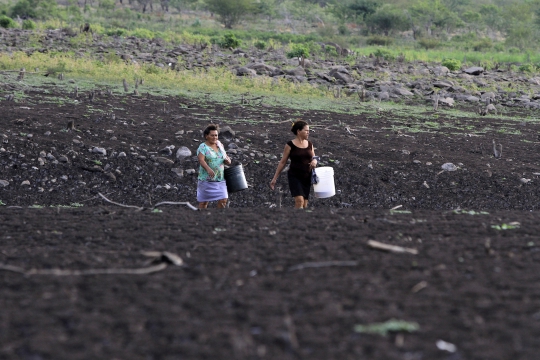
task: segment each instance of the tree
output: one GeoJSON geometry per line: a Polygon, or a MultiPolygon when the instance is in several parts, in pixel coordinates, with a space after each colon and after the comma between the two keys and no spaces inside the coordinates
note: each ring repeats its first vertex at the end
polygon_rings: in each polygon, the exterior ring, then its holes
{"type": "Polygon", "coordinates": [[[386,37],[395,30],[400,31],[406,30],[410,27],[407,19],[403,13],[402,10],[388,4],[383,6],[372,15],[367,18],[366,22],[374,32],[383,33],[386,37]]]}
{"type": "Polygon", "coordinates": [[[255,9],[254,4],[252,0],[205,0],[206,6],[210,12],[217,14],[220,22],[228,29],[232,29],[232,26],[240,22],[242,19],[244,17],[255,9]]]}
{"type": "Polygon", "coordinates": [[[56,16],[58,12],[57,4],[55,0],[19,0],[11,9],[11,16],[14,17],[28,18],[45,19],[51,18],[56,16]]]}
{"type": "Polygon", "coordinates": [[[363,22],[367,16],[375,13],[377,9],[380,5],[377,1],[373,0],[347,0],[349,1],[334,0],[334,2],[331,6],[329,11],[335,16],[342,21],[351,20],[355,22],[363,22]]]}
{"type": "Polygon", "coordinates": [[[197,1],[195,0],[170,0],[169,2],[170,6],[171,6],[180,12],[190,4],[191,4],[197,1]]]}

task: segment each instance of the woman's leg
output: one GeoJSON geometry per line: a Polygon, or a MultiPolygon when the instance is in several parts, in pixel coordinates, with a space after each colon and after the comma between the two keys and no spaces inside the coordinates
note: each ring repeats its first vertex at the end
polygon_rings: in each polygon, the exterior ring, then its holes
{"type": "Polygon", "coordinates": [[[206,209],[208,205],[209,202],[200,202],[199,205],[199,209],[206,209]]]}
{"type": "Polygon", "coordinates": [[[295,204],[294,208],[299,209],[304,208],[304,202],[305,200],[303,196],[301,195],[299,196],[295,196],[294,198],[295,204]]]}
{"type": "Polygon", "coordinates": [[[218,200],[217,204],[217,208],[223,209],[226,208],[227,203],[228,199],[226,198],[224,199],[218,200]]]}
{"type": "Polygon", "coordinates": [[[305,209],[307,209],[308,205],[308,199],[304,198],[304,202],[303,207],[305,209]]]}

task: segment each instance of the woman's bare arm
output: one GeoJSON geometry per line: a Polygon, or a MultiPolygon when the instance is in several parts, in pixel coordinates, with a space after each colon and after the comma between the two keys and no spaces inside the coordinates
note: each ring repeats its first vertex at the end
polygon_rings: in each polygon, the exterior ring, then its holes
{"type": "Polygon", "coordinates": [[[270,187],[273,191],[275,186],[275,185],[279,176],[284,168],[285,168],[287,161],[289,158],[291,149],[289,145],[285,145],[282,157],[279,163],[274,176],[271,182],[270,183],[270,187]]]}
{"type": "Polygon", "coordinates": [[[215,175],[215,173],[209,166],[206,162],[205,160],[205,156],[203,153],[199,153],[198,156],[198,160],[200,164],[207,172],[212,179],[215,175]]]}

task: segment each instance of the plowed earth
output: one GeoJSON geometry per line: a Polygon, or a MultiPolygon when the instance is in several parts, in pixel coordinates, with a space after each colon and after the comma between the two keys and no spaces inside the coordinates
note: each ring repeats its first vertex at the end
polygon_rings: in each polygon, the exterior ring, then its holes
{"type": "MultiPolygon", "coordinates": [[[[425,113],[423,121],[413,114],[374,111],[366,106],[366,113],[356,114],[291,110],[169,97],[98,96],[92,101],[75,102],[53,89],[31,91],[23,101],[0,101],[1,125],[0,179],[9,183],[0,189],[1,280],[4,285],[0,297],[0,359],[382,359],[537,359],[540,348],[540,277],[539,198],[538,125],[529,114],[516,114],[516,121],[506,117],[481,118],[425,113]],[[230,126],[237,134],[224,145],[234,142],[239,148],[232,158],[244,165],[250,189],[231,195],[230,209],[194,211],[178,206],[159,207],[160,212],[150,210],[159,201],[188,201],[195,204],[196,175],[185,170],[198,168],[194,158],[180,159],[159,152],[167,145],[188,146],[194,153],[201,140],[201,130],[211,121],[230,126]],[[311,138],[325,165],[334,167],[337,195],[328,199],[311,199],[309,211],[294,211],[286,191],[279,209],[277,196],[267,188],[286,140],[292,139],[288,119],[298,116],[311,122],[311,138]],[[149,261],[140,251],[167,251],[182,257],[184,264],[149,274],[54,275],[20,271],[51,269],[71,270],[145,268],[149,261]],[[386,336],[354,332],[354,326],[383,322],[394,318],[419,325],[417,332],[391,332],[386,336]],[[368,247],[369,240],[416,249],[418,254],[385,252],[368,247]],[[98,192],[119,203],[146,207],[140,211],[103,202],[98,192]],[[494,159],[491,140],[503,145],[503,158],[494,159]],[[436,345],[438,339],[456,345],[441,351],[436,345]],[[459,168],[455,171],[442,171],[441,165],[450,162],[459,168]],[[93,147],[106,148],[107,157],[90,152],[93,147]],[[67,121],[74,120],[76,130],[65,130],[67,121]],[[37,161],[42,151],[55,157],[37,161]],[[182,178],[170,169],[184,169],[182,178]]],[[[287,190],[286,177],[281,176],[281,186],[287,190]]]]}

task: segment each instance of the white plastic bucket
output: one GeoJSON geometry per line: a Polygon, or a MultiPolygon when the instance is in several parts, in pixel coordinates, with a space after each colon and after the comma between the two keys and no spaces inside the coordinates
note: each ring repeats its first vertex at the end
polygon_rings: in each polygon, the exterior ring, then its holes
{"type": "Polygon", "coordinates": [[[315,171],[319,180],[319,182],[313,185],[316,198],[327,198],[335,195],[334,175],[334,171],[332,167],[320,167],[315,169],[315,171]]]}

